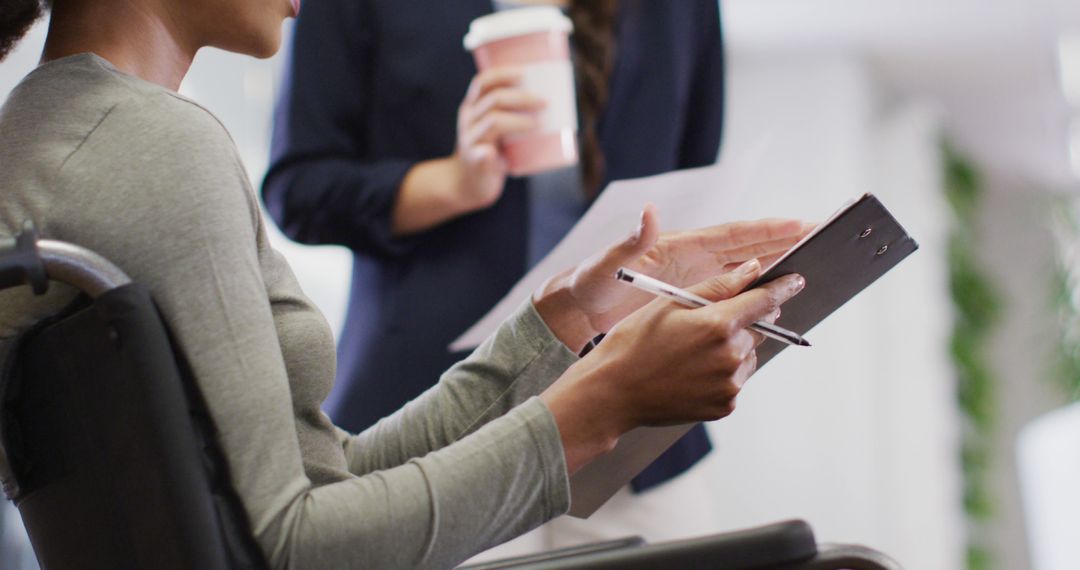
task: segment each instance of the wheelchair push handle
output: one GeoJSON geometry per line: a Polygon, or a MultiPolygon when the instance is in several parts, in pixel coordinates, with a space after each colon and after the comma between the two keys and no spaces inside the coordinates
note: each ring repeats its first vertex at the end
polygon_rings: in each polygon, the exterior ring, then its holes
{"type": "Polygon", "coordinates": [[[110,290],[130,283],[131,279],[121,270],[103,257],[87,249],[64,242],[39,239],[38,233],[32,222],[26,221],[20,233],[13,237],[0,237],[0,289],[29,284],[37,296],[47,292],[49,280],[68,284],[95,298],[110,290]]]}
{"type": "Polygon", "coordinates": [[[37,248],[38,234],[32,222],[26,221],[22,231],[13,237],[0,237],[0,289],[30,284],[35,294],[40,295],[46,292],[48,285],[48,278],[44,263],[37,248]]]}

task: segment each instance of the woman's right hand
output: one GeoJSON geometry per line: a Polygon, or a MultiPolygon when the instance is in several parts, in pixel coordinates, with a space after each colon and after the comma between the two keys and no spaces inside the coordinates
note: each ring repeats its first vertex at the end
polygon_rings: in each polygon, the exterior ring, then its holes
{"type": "Polygon", "coordinates": [[[612,448],[621,435],[637,427],[708,421],[723,418],[733,411],[737,394],[745,381],[756,370],[756,347],[763,339],[745,328],[757,320],[775,320],[781,305],[806,285],[801,276],[789,275],[743,293],[737,293],[759,276],[761,265],[752,260],[737,269],[689,288],[694,292],[716,302],[706,307],[691,310],[659,297],[621,321],[591,353],[573,366],[540,396],[555,416],[563,442],[568,469],[571,473],[612,448]]]}
{"type": "Polygon", "coordinates": [[[393,210],[392,229],[395,235],[407,235],[428,229],[465,214],[490,207],[501,195],[509,170],[499,147],[504,137],[530,131],[538,126],[536,115],[546,105],[543,99],[520,88],[521,73],[511,68],[498,68],[481,73],[474,77],[458,111],[456,147],[452,156],[419,162],[411,168],[401,183],[393,210]]]}
{"type": "Polygon", "coordinates": [[[507,165],[498,147],[504,137],[534,130],[538,125],[536,113],[544,108],[544,99],[520,88],[521,73],[513,68],[498,68],[480,73],[474,77],[458,112],[457,143],[454,158],[458,164],[458,189],[460,202],[471,209],[481,209],[491,206],[501,195],[507,174],[507,165]]]}

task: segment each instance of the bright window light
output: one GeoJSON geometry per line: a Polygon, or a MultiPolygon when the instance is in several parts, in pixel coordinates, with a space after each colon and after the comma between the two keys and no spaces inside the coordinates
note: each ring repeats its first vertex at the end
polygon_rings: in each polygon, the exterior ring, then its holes
{"type": "Polygon", "coordinates": [[[1060,75],[1063,89],[1066,98],[1073,106],[1080,107],[1080,32],[1060,35],[1058,48],[1059,54],[1060,75]]]}

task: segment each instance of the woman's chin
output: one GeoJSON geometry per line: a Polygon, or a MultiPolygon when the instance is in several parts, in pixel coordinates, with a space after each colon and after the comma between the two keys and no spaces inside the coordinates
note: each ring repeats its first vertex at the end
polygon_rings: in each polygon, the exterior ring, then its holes
{"type": "Polygon", "coordinates": [[[260,59],[267,59],[272,57],[277,54],[281,46],[280,35],[273,42],[267,42],[263,45],[259,46],[259,48],[251,51],[247,55],[260,59]]]}
{"type": "Polygon", "coordinates": [[[272,57],[279,51],[282,41],[282,35],[279,27],[272,33],[268,33],[248,36],[237,42],[231,45],[225,45],[215,46],[228,51],[245,55],[261,59],[266,59],[272,57]]]}

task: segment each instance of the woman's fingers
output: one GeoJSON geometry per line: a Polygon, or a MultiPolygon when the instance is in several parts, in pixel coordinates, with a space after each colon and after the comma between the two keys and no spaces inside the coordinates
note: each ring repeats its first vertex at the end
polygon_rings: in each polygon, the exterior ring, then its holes
{"type": "Polygon", "coordinates": [[[630,265],[654,246],[659,237],[659,220],[654,206],[649,202],[642,210],[638,226],[622,241],[607,249],[589,268],[589,272],[595,274],[604,279],[613,279],[616,272],[620,267],[630,265]]]}
{"type": "Polygon", "coordinates": [[[473,105],[466,105],[462,111],[461,124],[464,134],[462,141],[466,147],[475,144],[496,143],[505,136],[534,130],[539,125],[535,113],[543,108],[545,104],[544,100],[528,92],[518,89],[498,88],[488,93],[473,105]]]}
{"type": "Polygon", "coordinates": [[[472,105],[493,90],[502,87],[510,87],[517,86],[520,82],[522,77],[520,71],[514,68],[497,68],[477,74],[471,82],[462,106],[472,105]]]}
{"type": "Polygon", "coordinates": [[[722,346],[719,366],[720,372],[717,378],[706,379],[712,386],[708,400],[709,409],[705,419],[712,420],[718,420],[731,414],[735,410],[737,397],[746,381],[756,368],[756,353],[751,335],[743,331],[722,346]],[[729,354],[737,357],[725,356],[729,354]]]}
{"type": "Polygon", "coordinates": [[[754,350],[756,346],[756,341],[753,335],[745,330],[740,330],[727,337],[719,347],[715,357],[718,368],[724,373],[733,374],[740,368],[745,360],[754,350]]]}
{"type": "Polygon", "coordinates": [[[721,303],[717,303],[705,308],[713,313],[720,323],[724,323],[733,331],[744,329],[752,323],[763,319],[776,312],[782,305],[805,287],[805,280],[798,274],[789,274],[751,290],[732,297],[721,303]]]}
{"type": "Polygon", "coordinates": [[[760,220],[735,222],[686,232],[678,237],[697,241],[702,248],[709,251],[728,250],[753,244],[794,238],[796,242],[808,233],[806,222],[794,219],[762,219],[760,220]]]}
{"type": "Polygon", "coordinates": [[[497,148],[492,144],[478,144],[470,147],[468,151],[463,154],[463,158],[470,167],[483,171],[495,170],[499,170],[502,165],[503,160],[499,154],[497,148]]]}
{"type": "Polygon", "coordinates": [[[804,237],[812,226],[797,220],[768,219],[749,222],[738,222],[689,231],[666,234],[661,238],[662,259],[670,260],[660,274],[666,273],[676,285],[686,285],[723,271],[729,271],[746,260],[756,258],[766,266],[783,254],[804,237]]]}
{"type": "Polygon", "coordinates": [[[520,88],[521,72],[512,68],[500,68],[483,72],[474,77],[459,111],[458,127],[459,131],[459,148],[467,148],[479,144],[497,144],[505,136],[532,131],[539,125],[535,114],[546,105],[544,99],[520,88]]]}
{"type": "Polygon", "coordinates": [[[632,264],[654,246],[659,236],[659,221],[653,204],[647,204],[642,211],[638,225],[620,242],[582,262],[571,275],[570,284],[574,298],[587,310],[591,322],[601,330],[605,330],[624,316],[653,298],[649,295],[631,288],[615,279],[615,275],[620,267],[632,264]],[[624,310],[616,314],[608,313],[614,308],[622,306],[624,310]]]}
{"type": "Polygon", "coordinates": [[[543,109],[546,104],[544,99],[524,90],[515,88],[500,88],[490,92],[477,101],[475,105],[470,106],[467,112],[466,120],[468,124],[472,124],[483,118],[487,114],[495,110],[526,113],[534,113],[543,109]]]}
{"type": "Polygon", "coordinates": [[[798,236],[791,236],[773,240],[756,242],[721,250],[710,252],[714,256],[718,256],[722,260],[731,260],[734,264],[751,258],[757,258],[767,266],[772,261],[790,250],[802,238],[798,236]]]}
{"type": "Polygon", "coordinates": [[[711,301],[718,301],[731,298],[737,295],[759,275],[761,270],[761,264],[755,259],[751,259],[731,271],[705,280],[692,286],[688,290],[711,301]]]}
{"type": "Polygon", "coordinates": [[[733,376],[731,381],[741,390],[750,376],[752,376],[756,370],[757,362],[756,350],[752,350],[748,355],[739,368],[733,376]]]}
{"type": "Polygon", "coordinates": [[[518,113],[498,111],[492,111],[479,121],[467,129],[463,142],[466,147],[472,146],[477,144],[498,143],[504,136],[527,132],[535,129],[538,125],[537,119],[531,116],[518,113]]]}
{"type": "MultiPolygon", "coordinates": [[[[766,336],[750,328],[745,329],[753,336],[755,347],[759,345],[766,340],[766,336]]],[[[781,309],[779,308],[769,315],[761,319],[760,320],[773,325],[778,319],[781,313],[781,309]]]]}
{"type": "Polygon", "coordinates": [[[463,156],[466,164],[471,169],[477,174],[483,176],[491,176],[500,177],[504,176],[507,168],[505,161],[498,151],[494,144],[479,144],[471,147],[463,156]]]}

